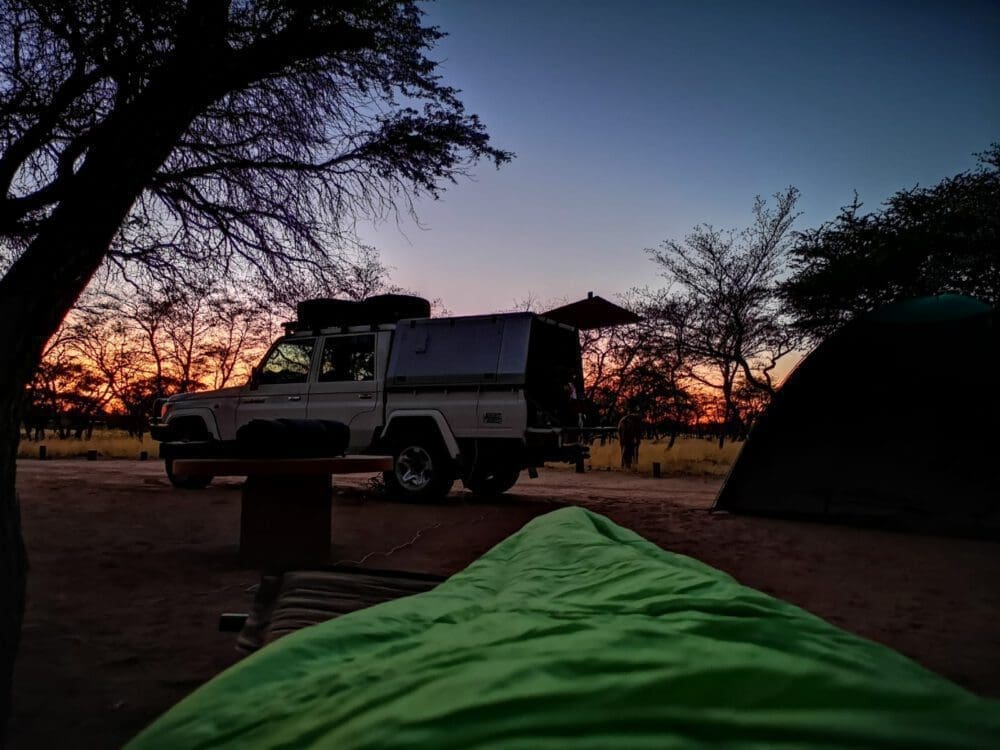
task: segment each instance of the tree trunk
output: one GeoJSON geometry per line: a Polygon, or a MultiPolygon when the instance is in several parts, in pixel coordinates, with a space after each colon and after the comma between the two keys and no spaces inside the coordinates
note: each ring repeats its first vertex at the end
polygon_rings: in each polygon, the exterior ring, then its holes
{"type": "MultiPolygon", "coordinates": [[[[0,598],[0,737],[9,719],[14,661],[20,638],[20,630],[24,612],[27,563],[20,523],[20,511],[16,490],[16,458],[20,435],[19,425],[24,405],[24,391],[40,361],[45,343],[51,336],[100,263],[103,253],[72,255],[73,244],[69,242],[66,254],[59,252],[58,243],[52,240],[61,233],[46,233],[37,239],[0,283],[0,348],[6,360],[0,379],[0,598]]],[[[73,230],[73,222],[67,222],[67,238],[73,230]]]]}
{"type": "Polygon", "coordinates": [[[27,565],[21,533],[19,507],[15,490],[16,456],[24,390],[40,362],[44,347],[103,261],[112,240],[140,194],[205,103],[192,88],[192,71],[184,71],[150,86],[145,95],[130,105],[127,111],[109,117],[109,124],[74,178],[73,185],[20,258],[0,281],[0,350],[6,360],[0,378],[0,594],[0,734],[4,731],[9,711],[13,665],[23,617],[27,565]]]}
{"type": "Polygon", "coordinates": [[[20,434],[19,421],[21,407],[20,398],[9,398],[8,394],[20,395],[21,391],[11,388],[7,383],[8,373],[4,372],[0,381],[0,746],[3,746],[3,733],[11,711],[11,693],[4,687],[10,685],[13,677],[14,657],[19,644],[21,624],[24,610],[26,579],[28,564],[21,531],[20,509],[15,490],[15,461],[20,434]]]}

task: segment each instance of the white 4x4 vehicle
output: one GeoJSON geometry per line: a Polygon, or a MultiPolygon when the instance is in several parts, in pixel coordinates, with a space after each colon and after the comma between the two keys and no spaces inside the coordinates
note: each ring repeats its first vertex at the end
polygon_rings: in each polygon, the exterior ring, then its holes
{"type": "Polygon", "coordinates": [[[512,487],[522,470],[549,460],[575,461],[580,455],[578,404],[571,397],[583,385],[578,329],[529,312],[466,317],[430,318],[426,300],[400,295],[386,295],[359,302],[314,299],[299,305],[297,322],[286,325],[287,334],[274,343],[245,386],[176,395],[158,403],[152,430],[173,485],[203,488],[211,478],[178,476],[171,470],[174,457],[231,455],[237,429],[253,419],[287,418],[336,420],[350,426],[349,453],[393,455],[395,468],[384,476],[390,493],[414,499],[434,499],[447,495],[457,477],[476,494],[498,494],[512,487]]]}

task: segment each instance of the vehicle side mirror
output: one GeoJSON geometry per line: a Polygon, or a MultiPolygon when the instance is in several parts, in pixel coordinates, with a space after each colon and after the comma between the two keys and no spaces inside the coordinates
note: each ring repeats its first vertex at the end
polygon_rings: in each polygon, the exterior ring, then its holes
{"type": "Polygon", "coordinates": [[[258,366],[254,366],[251,370],[250,377],[248,383],[249,390],[257,390],[259,386],[259,382],[260,370],[258,366]]]}

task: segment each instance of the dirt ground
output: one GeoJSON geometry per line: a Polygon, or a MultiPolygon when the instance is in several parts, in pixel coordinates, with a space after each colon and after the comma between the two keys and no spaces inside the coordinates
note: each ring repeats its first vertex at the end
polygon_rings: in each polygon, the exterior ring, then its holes
{"type": "MultiPolygon", "coordinates": [[[[17,465],[24,526],[31,562],[28,606],[16,674],[14,715],[8,739],[14,748],[116,748],[194,688],[238,660],[234,634],[217,632],[219,613],[249,611],[258,573],[236,566],[241,480],[218,480],[204,491],[179,491],[168,486],[160,462],[63,460],[43,462],[24,460],[17,465]]],[[[707,513],[721,480],[683,477],[656,479],[616,473],[545,469],[535,481],[524,476],[504,500],[480,503],[458,490],[446,504],[415,506],[386,501],[368,492],[369,477],[340,478],[334,510],[332,562],[363,562],[366,566],[449,574],[459,570],[534,517],[570,503],[607,515],[666,549],[690,555],[728,572],[742,582],[796,604],[848,630],[886,644],[976,692],[1000,697],[1000,543],[900,534],[885,531],[707,513]]]]}

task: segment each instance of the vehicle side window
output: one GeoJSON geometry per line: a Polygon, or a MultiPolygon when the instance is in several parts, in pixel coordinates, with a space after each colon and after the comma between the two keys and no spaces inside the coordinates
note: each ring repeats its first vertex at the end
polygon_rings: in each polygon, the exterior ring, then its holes
{"type": "Polygon", "coordinates": [[[326,338],[323,349],[318,380],[322,382],[347,382],[370,381],[375,380],[375,336],[370,334],[326,338]]]}
{"type": "Polygon", "coordinates": [[[260,370],[258,382],[262,384],[286,384],[303,383],[307,381],[314,348],[315,340],[281,342],[276,345],[267,358],[260,370]]]}

